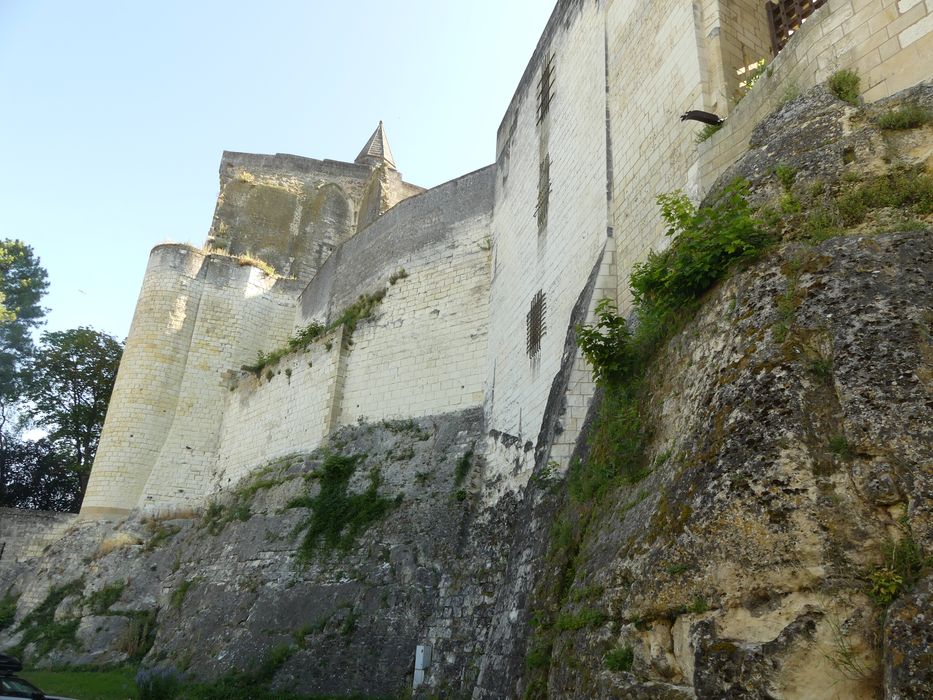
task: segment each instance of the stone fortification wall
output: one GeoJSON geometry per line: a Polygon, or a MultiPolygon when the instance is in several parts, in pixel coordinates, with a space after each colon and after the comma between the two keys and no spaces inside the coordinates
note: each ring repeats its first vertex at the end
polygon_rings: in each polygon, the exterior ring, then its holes
{"type": "Polygon", "coordinates": [[[360,293],[376,286],[376,281],[404,271],[406,276],[390,287],[378,310],[376,319],[355,331],[348,352],[339,419],[339,425],[390,418],[429,416],[483,405],[489,312],[490,254],[490,225],[493,195],[493,167],[486,168],[441,186],[401,204],[342,247],[336,261],[343,284],[333,290],[329,313],[352,301],[346,281],[357,279],[360,293]]]}
{"type": "Polygon", "coordinates": [[[341,424],[354,423],[361,417],[372,419],[425,416],[482,404],[488,313],[490,217],[492,213],[493,171],[491,167],[471,173],[404,202],[336,250],[301,296],[298,326],[314,321],[329,323],[360,295],[385,288],[389,290],[378,308],[375,321],[358,327],[346,349],[345,368],[340,379],[340,405],[335,414],[341,424]],[[393,285],[387,282],[402,271],[406,274],[393,285]]]}
{"type": "Polygon", "coordinates": [[[39,556],[47,546],[57,541],[77,516],[71,513],[63,513],[7,508],[0,508],[0,569],[39,556]]]}
{"type": "Polygon", "coordinates": [[[254,360],[258,352],[283,342],[291,330],[299,282],[271,277],[232,258],[178,245],[165,245],[154,248],[147,269],[81,513],[96,515],[125,511],[137,505],[184,502],[201,498],[210,480],[227,389],[223,371],[254,360]]]}
{"type": "MultiPolygon", "coordinates": [[[[492,439],[489,445],[489,473],[501,479],[499,494],[527,479],[530,465],[545,446],[545,418],[565,408],[562,388],[576,351],[574,344],[568,348],[568,328],[586,320],[586,303],[581,316],[575,309],[585,289],[592,296],[591,276],[605,255],[607,239],[607,164],[605,24],[601,2],[559,2],[500,126],[497,148],[495,211],[493,222],[493,275],[490,298],[490,335],[486,382],[486,416],[492,439]]],[[[586,394],[563,417],[565,421],[585,412],[586,394]]],[[[578,388],[591,394],[592,384],[578,388]]]]}
{"type": "Polygon", "coordinates": [[[256,467],[290,454],[312,451],[322,443],[332,427],[338,377],[345,354],[341,331],[309,346],[308,350],[285,357],[275,366],[256,376],[248,373],[240,375],[226,397],[214,479],[212,490],[234,484],[256,467]]]}
{"type": "MultiPolygon", "coordinates": [[[[608,4],[606,19],[609,41],[609,110],[613,165],[612,220],[617,239],[619,300],[624,310],[630,301],[628,279],[634,264],[645,259],[649,251],[666,244],[655,198],[658,194],[687,186],[696,159],[695,122],[682,123],[678,116],[689,109],[714,109],[716,86],[722,83],[722,60],[716,46],[707,46],[705,33],[715,33],[713,28],[704,27],[703,12],[695,13],[692,5],[678,0],[654,0],[642,4],[614,0],[608,4]]],[[[718,8],[719,3],[707,3],[703,8],[707,13],[718,8]]]]}
{"type": "Polygon", "coordinates": [[[862,97],[870,103],[931,78],[933,60],[933,2],[920,0],[830,0],[813,14],[769,65],[752,90],[732,110],[723,128],[699,147],[698,179],[703,192],[708,191],[723,172],[747,151],[754,126],[782,103],[821,82],[839,69],[853,69],[861,76],[862,97]]]}
{"type": "Polygon", "coordinates": [[[316,448],[337,425],[356,422],[360,416],[376,419],[430,415],[482,405],[489,287],[489,224],[492,208],[492,168],[485,168],[403,203],[338,248],[299,299],[299,281],[272,278],[236,259],[179,246],[162,246],[153,251],[83,511],[89,515],[139,506],[154,510],[203,502],[204,497],[273,458],[316,448]],[[258,351],[269,352],[283,346],[294,329],[315,320],[330,322],[361,294],[386,289],[373,321],[360,323],[352,339],[340,329],[254,375],[239,368],[255,362],[258,351]],[[388,279],[404,270],[405,276],[391,284],[388,279]]]}
{"type": "Polygon", "coordinates": [[[402,181],[400,173],[390,168],[307,158],[285,154],[267,155],[224,152],[220,168],[220,191],[207,245],[238,255],[252,255],[270,264],[281,274],[308,281],[335,247],[354,234],[359,228],[399,202],[423,190],[402,181]]]}

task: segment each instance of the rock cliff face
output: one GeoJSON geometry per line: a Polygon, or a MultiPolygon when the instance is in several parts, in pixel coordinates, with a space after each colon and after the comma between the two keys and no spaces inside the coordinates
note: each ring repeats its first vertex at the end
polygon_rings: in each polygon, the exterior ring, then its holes
{"type": "MultiPolygon", "coordinates": [[[[269,464],[202,513],[178,514],[175,519],[79,525],[30,568],[0,574],[0,590],[20,595],[15,623],[0,632],[0,648],[16,645],[43,664],[104,664],[137,658],[206,679],[275,658],[272,686],[318,695],[393,695],[410,689],[416,644],[435,645],[424,688],[440,697],[900,699],[933,697],[931,600],[933,531],[933,126],[884,132],[876,118],[904,104],[933,107],[933,91],[928,86],[860,111],[818,89],[788,104],[756,130],[750,153],[731,172],[751,181],[751,200],[782,243],[707,293],[694,317],[659,351],[648,370],[640,418],[645,427],[644,470],[633,479],[612,481],[596,499],[571,498],[565,478],[546,468],[532,475],[525,489],[483,509],[482,412],[343,429],[326,450],[269,464]]],[[[576,458],[589,458],[585,440],[576,458]]]]}

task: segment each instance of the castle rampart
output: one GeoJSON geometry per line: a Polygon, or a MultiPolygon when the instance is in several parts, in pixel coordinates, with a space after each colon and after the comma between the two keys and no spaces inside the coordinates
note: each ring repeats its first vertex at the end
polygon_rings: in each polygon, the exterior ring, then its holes
{"type": "Polygon", "coordinates": [[[308,281],[335,247],[369,224],[397,203],[424,190],[404,182],[394,167],[374,167],[365,164],[320,160],[285,154],[267,155],[224,152],[220,168],[220,191],[207,245],[237,255],[250,255],[268,263],[280,274],[308,281]]]}
{"type": "Polygon", "coordinates": [[[238,259],[179,245],[161,245],[152,251],[116,383],[82,512],[93,515],[124,511],[147,502],[185,502],[202,498],[210,478],[209,455],[215,454],[222,408],[227,389],[221,377],[224,370],[254,360],[258,351],[283,342],[291,331],[299,282],[268,276],[256,267],[242,264],[238,259]]]}
{"type": "Polygon", "coordinates": [[[186,248],[155,249],[145,281],[84,507],[89,514],[194,501],[270,458],[318,446],[336,426],[359,421],[428,416],[483,404],[487,431],[487,504],[505,491],[522,488],[534,465],[552,461],[565,468],[595,387],[574,343],[574,327],[590,319],[598,299],[609,297],[630,312],[629,275],[636,264],[667,244],[656,195],[681,188],[698,200],[747,148],[753,125],[794,90],[804,90],[842,67],[860,71],[866,99],[880,98],[928,77],[933,41],[931,4],[918,0],[829,0],[799,27],[749,90],[753,70],[773,52],[764,4],[751,0],[651,0],[559,0],[498,130],[495,165],[424,192],[400,179],[381,124],[354,164],[295,157],[225,153],[221,167],[221,191],[208,245],[257,257],[295,280],[275,280],[235,261],[186,248]],[[254,378],[238,370],[310,322],[330,323],[360,295],[386,290],[373,320],[359,325],[351,337],[339,330],[254,378]],[[693,109],[714,111],[728,120],[708,141],[697,144],[698,125],[679,116],[693,109]]]}

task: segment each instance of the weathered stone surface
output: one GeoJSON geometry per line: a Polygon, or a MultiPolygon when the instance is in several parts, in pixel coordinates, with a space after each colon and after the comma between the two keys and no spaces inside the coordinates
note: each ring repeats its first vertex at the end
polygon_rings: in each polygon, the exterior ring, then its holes
{"type": "Polygon", "coordinates": [[[933,576],[927,576],[914,591],[895,602],[887,612],[884,633],[884,687],[886,700],[918,700],[929,697],[933,686],[933,619],[933,576]]]}
{"type": "MultiPolygon", "coordinates": [[[[481,436],[482,411],[473,410],[419,421],[387,422],[342,429],[330,441],[332,451],[365,456],[350,482],[350,492],[362,492],[369,486],[371,469],[380,470],[379,492],[400,502],[383,520],[365,531],[351,550],[322,551],[305,564],[297,561],[297,528],[310,509],[287,507],[300,494],[316,495],[320,488],[315,479],[325,452],[287,459],[218,499],[223,524],[211,531],[207,522],[196,517],[83,525],[52,547],[46,557],[9,577],[22,596],[18,620],[44,600],[53,581],[57,586],[82,578],[83,594],[65,598],[54,613],[59,622],[79,620],[74,648],[62,645],[39,663],[46,665],[115,663],[124,660],[122,633],[135,615],[156,614],[157,633],[145,664],[173,665],[200,679],[254,666],[279,645],[294,646],[294,653],[278,672],[275,683],[312,694],[341,695],[353,692],[379,696],[394,695],[410,685],[416,644],[429,642],[435,646],[434,672],[441,683],[469,685],[482,650],[483,631],[489,626],[495,595],[501,583],[512,510],[504,503],[496,512],[479,512],[476,491],[482,480],[482,459],[472,453],[481,436]],[[121,598],[102,614],[86,609],[86,596],[116,582],[126,584],[121,598]]],[[[15,645],[21,635],[15,627],[0,634],[0,646],[15,645]]]]}

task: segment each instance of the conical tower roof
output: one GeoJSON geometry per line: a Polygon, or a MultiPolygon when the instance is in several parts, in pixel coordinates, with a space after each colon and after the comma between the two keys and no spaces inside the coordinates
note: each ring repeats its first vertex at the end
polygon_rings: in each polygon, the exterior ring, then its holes
{"type": "Polygon", "coordinates": [[[360,164],[378,166],[385,164],[393,169],[397,169],[388,141],[382,121],[380,121],[378,126],[354,162],[360,164]]]}

